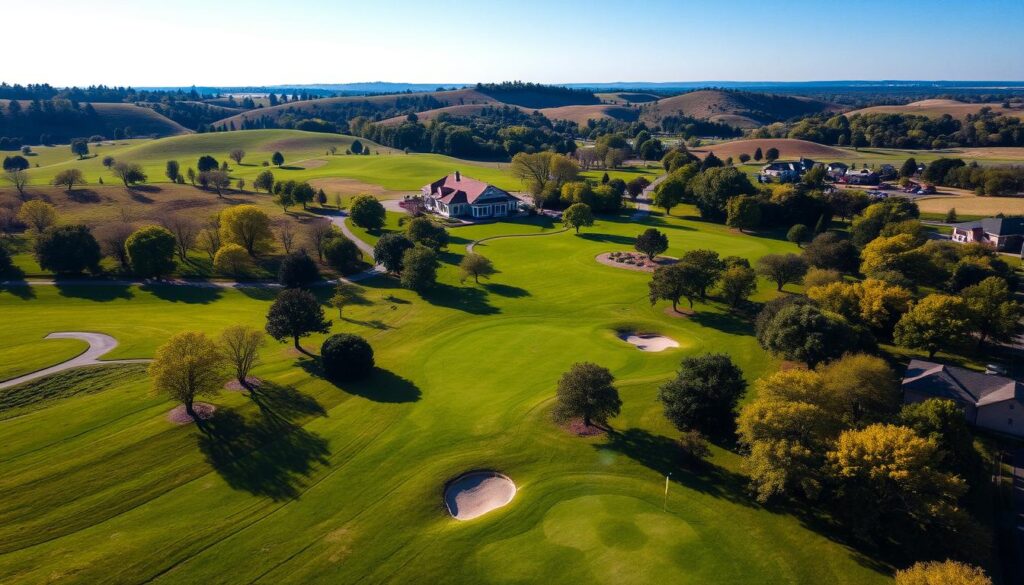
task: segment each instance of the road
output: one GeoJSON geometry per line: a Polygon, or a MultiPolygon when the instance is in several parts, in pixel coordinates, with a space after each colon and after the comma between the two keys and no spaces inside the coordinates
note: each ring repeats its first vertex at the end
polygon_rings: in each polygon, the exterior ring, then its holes
{"type": "Polygon", "coordinates": [[[12,387],[33,380],[78,367],[98,365],[134,363],[148,363],[150,359],[100,360],[99,358],[114,349],[117,345],[117,341],[111,336],[99,333],[85,332],[55,332],[47,335],[45,339],[79,339],[87,342],[90,346],[84,352],[71,359],[56,365],[1,382],[0,389],[12,387]]]}

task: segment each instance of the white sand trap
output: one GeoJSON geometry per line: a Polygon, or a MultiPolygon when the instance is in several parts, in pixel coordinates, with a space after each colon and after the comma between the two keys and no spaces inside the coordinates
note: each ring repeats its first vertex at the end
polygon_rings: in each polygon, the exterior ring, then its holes
{"type": "Polygon", "coordinates": [[[680,346],[678,342],[670,338],[663,336],[651,334],[619,333],[619,338],[626,342],[635,346],[641,351],[650,352],[660,352],[670,348],[676,348],[680,346]]]}
{"type": "Polygon", "coordinates": [[[467,473],[451,482],[445,490],[445,502],[451,515],[456,519],[461,521],[473,519],[495,509],[505,506],[512,500],[516,492],[516,486],[510,478],[496,472],[485,471],[467,473]]]}

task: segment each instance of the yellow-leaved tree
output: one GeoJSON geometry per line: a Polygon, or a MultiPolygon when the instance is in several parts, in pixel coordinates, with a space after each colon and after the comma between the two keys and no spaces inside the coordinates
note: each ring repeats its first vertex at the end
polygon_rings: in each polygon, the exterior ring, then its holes
{"type": "Polygon", "coordinates": [[[225,357],[219,346],[202,332],[186,331],[175,334],[165,343],[157,349],[155,357],[149,368],[149,375],[153,381],[154,389],[183,404],[187,413],[194,421],[199,419],[193,407],[196,396],[215,394],[221,387],[227,374],[225,357]]]}

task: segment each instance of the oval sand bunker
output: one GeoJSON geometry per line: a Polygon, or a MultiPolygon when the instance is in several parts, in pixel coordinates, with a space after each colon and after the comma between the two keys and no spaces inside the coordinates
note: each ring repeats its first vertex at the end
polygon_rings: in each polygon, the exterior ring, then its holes
{"type": "Polygon", "coordinates": [[[445,502],[451,516],[460,521],[469,520],[506,505],[512,500],[516,492],[516,487],[513,481],[506,476],[496,472],[488,471],[468,473],[454,480],[445,489],[445,502]]]}
{"type": "Polygon", "coordinates": [[[624,341],[637,347],[638,350],[649,352],[660,352],[670,348],[676,348],[680,346],[678,342],[670,338],[663,336],[651,334],[639,334],[626,332],[619,334],[619,338],[624,341]]]}

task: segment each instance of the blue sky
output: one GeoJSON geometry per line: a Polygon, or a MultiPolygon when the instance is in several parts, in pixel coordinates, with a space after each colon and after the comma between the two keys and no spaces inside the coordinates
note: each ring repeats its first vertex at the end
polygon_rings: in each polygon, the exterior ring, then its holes
{"type": "Polygon", "coordinates": [[[512,1],[312,0],[174,0],[37,0],[14,2],[3,9],[5,54],[0,79],[20,83],[152,85],[244,85],[376,81],[452,83],[517,79],[545,83],[636,81],[898,79],[1024,80],[1024,0],[753,1],[627,0],[512,1]]]}

